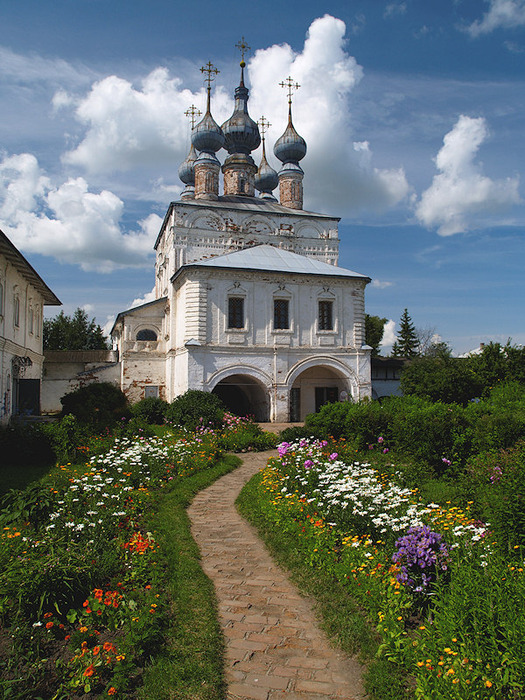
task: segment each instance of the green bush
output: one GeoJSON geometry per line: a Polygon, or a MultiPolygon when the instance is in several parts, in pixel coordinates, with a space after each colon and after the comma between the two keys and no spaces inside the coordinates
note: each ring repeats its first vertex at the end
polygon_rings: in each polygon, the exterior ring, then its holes
{"type": "Polygon", "coordinates": [[[113,426],[120,418],[129,416],[129,408],[127,399],[123,392],[116,385],[106,382],[94,382],[67,394],[61,398],[63,416],[70,414],[74,416],[81,422],[97,430],[113,426]]]}
{"type": "Polygon", "coordinates": [[[503,544],[504,548],[510,551],[515,547],[525,547],[525,440],[521,440],[511,449],[484,453],[472,457],[467,464],[467,474],[476,502],[480,508],[480,517],[489,522],[495,534],[495,540],[503,544]]]}
{"type": "Polygon", "coordinates": [[[305,428],[307,435],[313,435],[320,438],[331,436],[337,439],[342,437],[354,441],[359,449],[366,449],[368,445],[377,443],[378,437],[389,438],[389,428],[390,418],[388,409],[380,402],[363,401],[358,403],[348,402],[341,402],[325,404],[318,413],[307,415],[305,422],[305,428]]]}
{"type": "Polygon", "coordinates": [[[160,425],[164,424],[166,417],[166,413],[169,406],[168,402],[156,397],[147,397],[132,405],[131,410],[132,416],[141,420],[148,424],[153,424],[160,425]]]}
{"type": "Polygon", "coordinates": [[[172,423],[186,428],[190,430],[194,430],[199,427],[210,427],[215,428],[221,426],[224,414],[224,405],[218,396],[212,393],[196,390],[188,390],[183,394],[176,398],[168,407],[166,414],[166,420],[172,423]]]}

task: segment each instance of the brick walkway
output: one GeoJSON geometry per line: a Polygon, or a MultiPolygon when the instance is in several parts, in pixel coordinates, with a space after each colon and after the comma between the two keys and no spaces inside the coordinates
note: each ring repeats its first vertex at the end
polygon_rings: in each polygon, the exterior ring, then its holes
{"type": "Polygon", "coordinates": [[[245,455],[242,467],[225,476],[197,495],[189,509],[193,535],[201,550],[203,569],[215,584],[226,647],[226,676],[229,700],[323,700],[334,699],[357,700],[365,697],[361,681],[361,665],[332,648],[317,625],[311,604],[299,594],[283,572],[273,561],[252,527],[241,518],[234,507],[234,502],[244,483],[263,466],[271,452],[245,455]]]}

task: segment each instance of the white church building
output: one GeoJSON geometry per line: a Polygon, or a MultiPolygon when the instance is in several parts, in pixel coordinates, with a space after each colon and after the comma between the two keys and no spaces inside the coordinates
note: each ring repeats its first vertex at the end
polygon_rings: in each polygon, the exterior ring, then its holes
{"type": "Polygon", "coordinates": [[[264,138],[267,121],[254,122],[248,114],[248,90],[244,84],[244,65],[242,61],[240,85],[235,90],[234,114],[220,127],[212,117],[210,105],[212,75],[217,72],[210,63],[202,71],[207,73],[207,110],[202,120],[193,127],[190,152],[178,171],[185,188],[179,201],[170,204],[156,242],[155,301],[118,313],[111,334],[118,352],[121,387],[132,402],[154,395],[170,401],[190,388],[214,392],[237,414],[253,414],[258,421],[299,421],[328,401],[357,400],[371,396],[370,348],[365,345],[365,287],[371,278],[338,266],[338,218],[303,210],[303,171],[299,163],[306,153],[306,143],[292,125],[291,92],[297,85],[288,77],[289,119],[283,135],[276,141],[273,152],[282,165],[278,174],[267,162],[264,138]],[[262,130],[262,159],[258,168],[250,154],[261,145],[262,130]],[[221,166],[216,154],[224,148],[227,154],[221,166]],[[279,201],[272,194],[278,187],[279,201]]]}

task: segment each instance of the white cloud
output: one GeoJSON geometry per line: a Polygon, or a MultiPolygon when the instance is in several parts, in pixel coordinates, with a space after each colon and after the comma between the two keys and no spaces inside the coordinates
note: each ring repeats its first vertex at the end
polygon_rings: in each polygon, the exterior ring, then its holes
{"type": "MultiPolygon", "coordinates": [[[[372,154],[368,142],[354,142],[349,105],[350,94],[363,77],[363,68],[345,50],[345,23],[327,14],[310,25],[302,53],[296,53],[286,44],[257,51],[248,66],[251,85],[250,112],[256,120],[263,112],[273,125],[268,135],[268,146],[272,145],[285,129],[287,107],[286,96],[279,83],[289,75],[302,86],[294,96],[293,116],[296,129],[307,142],[308,152],[302,164],[305,171],[305,206],[312,209],[336,210],[340,213],[354,213],[360,210],[381,211],[400,202],[408,195],[409,187],[402,168],[385,170],[374,167],[372,154]]],[[[279,166],[268,148],[273,167],[279,166]]]]}
{"type": "Polygon", "coordinates": [[[373,279],[370,286],[379,289],[384,289],[389,287],[393,285],[393,283],[388,281],[381,281],[377,279],[373,279]]]}
{"type": "Polygon", "coordinates": [[[44,82],[54,85],[61,85],[65,84],[80,86],[92,81],[95,77],[95,72],[82,65],[76,65],[59,58],[47,58],[36,54],[28,55],[18,54],[4,46],[0,46],[0,65],[2,65],[2,72],[0,77],[2,82],[13,82],[18,85],[31,83],[40,84],[44,82]]]}
{"type": "Polygon", "coordinates": [[[392,346],[396,340],[396,333],[395,329],[396,323],[394,320],[388,320],[384,326],[383,336],[382,341],[380,345],[381,348],[388,348],[392,346]]]}
{"type": "Polygon", "coordinates": [[[150,292],[146,293],[143,297],[135,298],[130,304],[129,308],[133,308],[156,300],[155,287],[150,292]]]}
{"type": "Polygon", "coordinates": [[[440,235],[446,236],[465,231],[477,226],[489,223],[491,215],[508,212],[511,206],[520,203],[518,189],[519,181],[518,177],[501,180],[492,180],[482,174],[482,165],[473,162],[477,151],[488,135],[488,130],[484,119],[461,115],[454,127],[444,138],[443,145],[435,160],[439,174],[434,177],[431,185],[422,195],[416,207],[416,215],[422,224],[430,228],[437,227],[440,235]]]}
{"type": "Polygon", "coordinates": [[[406,2],[398,3],[394,2],[387,5],[383,14],[383,16],[385,19],[393,17],[397,15],[404,15],[407,10],[407,6],[406,2]]]}
{"type": "Polygon", "coordinates": [[[4,158],[0,165],[0,226],[19,248],[25,251],[54,256],[58,261],[80,264],[83,269],[108,272],[118,267],[151,265],[150,257],[154,241],[162,220],[154,213],[139,223],[139,231],[123,232],[120,222],[124,205],[118,197],[106,189],[98,193],[90,192],[87,182],[82,178],[71,178],[58,186],[52,186],[48,178],[42,175],[36,158],[28,153],[4,158]]]}
{"type": "Polygon", "coordinates": [[[506,29],[513,29],[517,27],[525,25],[525,0],[489,0],[490,5],[489,11],[484,14],[482,20],[477,20],[467,27],[466,31],[474,38],[487,34],[499,28],[506,29]]]}

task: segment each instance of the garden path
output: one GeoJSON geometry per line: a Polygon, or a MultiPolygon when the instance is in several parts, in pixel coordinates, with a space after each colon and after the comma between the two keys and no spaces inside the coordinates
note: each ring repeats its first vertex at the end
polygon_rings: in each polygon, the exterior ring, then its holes
{"type": "Polygon", "coordinates": [[[358,662],[331,647],[317,623],[310,601],[301,596],[282,570],[274,562],[253,528],[237,512],[234,503],[243,485],[266,464],[268,458],[278,453],[272,452],[249,453],[244,456],[242,465],[197,495],[188,511],[192,524],[193,535],[200,548],[203,568],[215,585],[226,649],[226,679],[228,686],[227,700],[325,700],[334,699],[357,700],[365,697],[361,679],[362,667],[358,662]]]}

